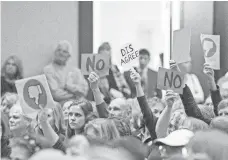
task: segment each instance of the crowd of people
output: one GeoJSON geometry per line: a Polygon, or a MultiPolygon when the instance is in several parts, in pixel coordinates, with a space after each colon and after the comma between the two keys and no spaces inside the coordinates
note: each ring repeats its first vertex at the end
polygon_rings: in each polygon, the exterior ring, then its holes
{"type": "MultiPolygon", "coordinates": [[[[182,95],[171,90],[163,91],[157,89],[157,73],[147,67],[150,61],[150,53],[145,49],[139,49],[139,65],[126,72],[121,73],[117,66],[111,62],[111,45],[107,42],[103,43],[98,50],[98,54],[109,54],[111,64],[108,77],[99,77],[97,73],[91,72],[89,76],[83,76],[79,68],[74,68],[67,63],[71,56],[72,52],[71,44],[67,41],[60,41],[54,52],[54,57],[52,63],[43,68],[43,73],[46,77],[55,105],[40,109],[36,117],[32,120],[23,110],[23,106],[21,106],[15,85],[15,81],[24,78],[23,73],[23,64],[19,58],[15,55],[9,57],[2,66],[1,87],[1,158],[7,160],[47,160],[51,159],[60,160],[64,159],[69,160],[77,159],[80,160],[90,160],[94,159],[105,160],[123,159],[132,160],[162,160],[166,159],[171,160],[228,160],[228,73],[216,83],[214,76],[214,70],[207,64],[204,65],[203,70],[210,90],[210,94],[205,100],[201,85],[196,75],[191,73],[191,62],[185,64],[188,72],[185,78],[185,84],[182,95]]],[[[170,69],[177,71],[182,72],[175,61],[170,60],[170,69]]]]}

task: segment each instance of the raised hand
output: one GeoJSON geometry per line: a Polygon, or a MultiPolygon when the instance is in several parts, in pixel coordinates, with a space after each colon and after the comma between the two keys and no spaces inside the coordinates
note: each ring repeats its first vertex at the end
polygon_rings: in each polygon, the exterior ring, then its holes
{"type": "Polygon", "coordinates": [[[209,81],[214,81],[214,70],[208,65],[210,64],[206,64],[205,62],[203,71],[204,73],[207,77],[209,81]]]}
{"type": "Polygon", "coordinates": [[[98,85],[100,77],[99,79],[99,77],[95,72],[91,72],[88,78],[90,85],[91,90],[93,90],[98,89],[98,85]]]}
{"type": "Polygon", "coordinates": [[[130,72],[130,76],[135,85],[141,85],[141,76],[138,74],[140,73],[138,73],[133,69],[131,69],[130,72]]]}
{"type": "Polygon", "coordinates": [[[203,71],[206,76],[207,76],[211,91],[212,90],[217,90],[217,89],[214,76],[214,70],[208,65],[210,64],[206,64],[205,62],[203,71]]]}
{"type": "Polygon", "coordinates": [[[165,99],[168,106],[168,107],[172,107],[174,102],[175,102],[178,97],[178,94],[174,92],[171,90],[167,90],[166,93],[165,99]]]}
{"type": "Polygon", "coordinates": [[[170,66],[170,69],[180,72],[181,72],[177,64],[174,60],[170,60],[169,62],[170,66]]]}

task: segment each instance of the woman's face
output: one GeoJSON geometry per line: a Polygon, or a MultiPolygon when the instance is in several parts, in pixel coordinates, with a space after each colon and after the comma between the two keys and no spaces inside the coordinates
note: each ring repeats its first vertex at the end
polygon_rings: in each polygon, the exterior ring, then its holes
{"type": "Polygon", "coordinates": [[[14,106],[10,109],[9,118],[9,126],[11,131],[17,130],[18,129],[25,128],[27,123],[26,122],[26,121],[22,114],[22,108],[21,110],[20,106],[14,106]]]}
{"type": "Polygon", "coordinates": [[[13,59],[9,59],[6,64],[6,73],[10,75],[15,75],[17,71],[17,67],[15,61],[13,59]]]}
{"type": "Polygon", "coordinates": [[[68,117],[69,121],[69,125],[71,129],[82,129],[82,128],[85,124],[85,116],[83,111],[80,106],[74,105],[75,106],[71,106],[69,109],[69,115],[68,117]]]}
{"type": "Polygon", "coordinates": [[[1,106],[4,113],[7,115],[9,114],[10,109],[7,104],[7,100],[5,98],[2,102],[1,106]]]}
{"type": "Polygon", "coordinates": [[[28,160],[29,158],[29,154],[28,150],[25,149],[25,148],[17,146],[13,147],[12,147],[11,153],[10,156],[11,160],[28,160]]]}
{"type": "MultiPolygon", "coordinates": [[[[45,112],[47,113],[49,125],[50,124],[53,128],[55,123],[53,122],[55,122],[54,119],[54,113],[53,109],[49,108],[45,108],[45,112]]],[[[38,124],[40,124],[40,121],[38,117],[38,124]]],[[[40,126],[39,126],[40,128],[42,127],[40,126]]]]}

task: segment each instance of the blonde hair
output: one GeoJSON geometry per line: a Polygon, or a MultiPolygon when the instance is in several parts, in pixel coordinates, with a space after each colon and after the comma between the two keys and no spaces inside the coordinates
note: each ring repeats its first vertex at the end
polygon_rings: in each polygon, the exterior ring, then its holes
{"type": "Polygon", "coordinates": [[[209,129],[209,125],[204,122],[204,121],[191,117],[188,117],[184,120],[182,128],[185,128],[190,130],[195,133],[195,132],[203,130],[205,130],[209,129]]]}
{"type": "Polygon", "coordinates": [[[116,127],[114,121],[110,119],[98,118],[96,119],[95,119],[89,122],[85,127],[85,135],[86,133],[89,128],[93,128],[95,131],[99,139],[100,138],[107,140],[110,140],[115,139],[120,137],[120,135],[117,128],[116,127]]]}
{"type": "Polygon", "coordinates": [[[59,41],[55,49],[55,52],[60,48],[65,45],[66,47],[67,45],[67,49],[70,55],[72,52],[72,46],[70,42],[66,40],[62,40],[60,41],[59,41]]]}

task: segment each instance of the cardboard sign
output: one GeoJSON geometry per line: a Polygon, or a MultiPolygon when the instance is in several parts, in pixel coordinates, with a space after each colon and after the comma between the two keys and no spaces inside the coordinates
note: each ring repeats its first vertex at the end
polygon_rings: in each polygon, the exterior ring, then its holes
{"type": "Polygon", "coordinates": [[[96,72],[100,77],[103,77],[109,75],[110,61],[110,56],[107,54],[82,54],[81,59],[81,70],[84,75],[88,75],[92,72],[96,72]]]}
{"type": "Polygon", "coordinates": [[[125,69],[129,69],[136,65],[138,63],[139,59],[139,51],[134,49],[132,44],[128,43],[130,44],[127,44],[120,48],[120,52],[121,56],[120,61],[121,66],[125,68],[125,69]]]}
{"type": "Polygon", "coordinates": [[[163,68],[160,67],[158,73],[157,88],[163,90],[173,90],[173,91],[178,93],[181,94],[183,93],[184,81],[184,75],[183,73],[172,70],[167,69],[163,68]]]}
{"type": "Polygon", "coordinates": [[[220,35],[209,35],[201,34],[200,39],[201,37],[201,42],[204,53],[205,62],[210,65],[210,67],[216,70],[219,70],[220,68],[220,35]]]}
{"type": "Polygon", "coordinates": [[[180,30],[174,31],[173,40],[173,50],[171,58],[177,62],[178,64],[181,63],[187,62],[191,61],[190,51],[191,37],[191,30],[186,28],[180,30]]]}
{"type": "Polygon", "coordinates": [[[19,80],[18,79],[15,83],[20,100],[20,103],[22,107],[24,114],[31,118],[35,118],[40,109],[41,109],[40,106],[43,108],[49,107],[51,108],[55,106],[55,104],[50,91],[47,80],[45,76],[46,75],[38,75],[40,76],[36,76],[19,80]]]}

